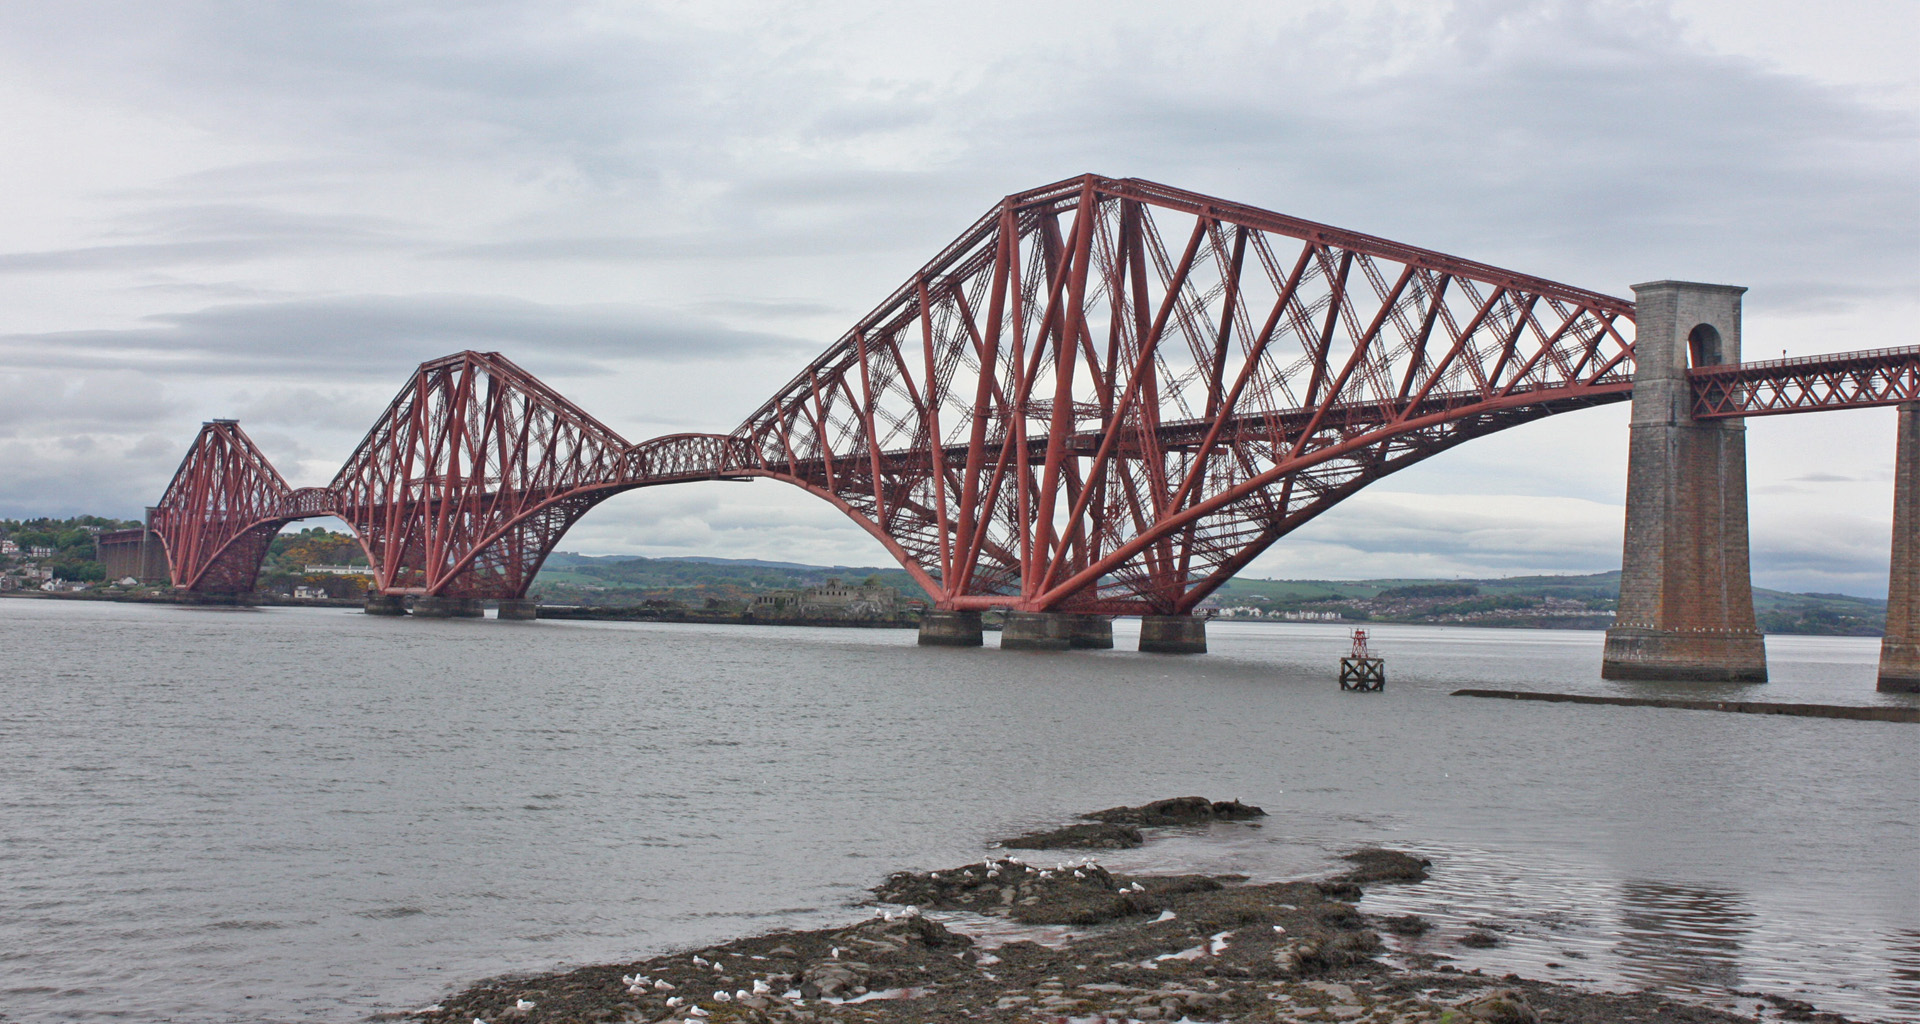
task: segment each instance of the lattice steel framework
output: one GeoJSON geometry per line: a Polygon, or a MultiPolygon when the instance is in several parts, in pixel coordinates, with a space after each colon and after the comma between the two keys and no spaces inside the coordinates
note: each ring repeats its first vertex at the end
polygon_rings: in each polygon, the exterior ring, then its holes
{"type": "Polygon", "coordinates": [[[1087,176],[1007,198],[783,389],[740,428],[754,471],[787,479],[838,504],[890,548],[943,607],[1166,614],[1187,611],[1273,542],[1372,480],[1468,439],[1543,415],[1625,398],[1631,391],[1631,344],[1618,330],[1633,309],[1628,301],[1145,182],[1087,176]]]}
{"type": "Polygon", "coordinates": [[[1695,399],[1694,418],[1709,419],[1790,413],[1837,407],[1866,407],[1920,401],[1920,346],[1907,346],[1837,355],[1805,357],[1699,368],[1688,371],[1695,399]]]}
{"type": "MultiPolygon", "coordinates": [[[[1621,332],[1634,313],[1628,301],[1142,181],[1086,176],[1006,198],[728,435],[683,434],[632,444],[500,355],[470,351],[423,364],[328,487],[292,491],[230,420],[206,426],[155,514],[177,586],[195,590],[250,590],[270,537],[291,519],[336,514],[360,536],[384,592],[519,598],[562,533],[593,505],[622,490],[664,483],[763,476],[788,481],[835,504],[880,541],[943,607],[1163,614],[1186,612],[1271,544],[1372,481],[1472,438],[1548,415],[1630,398],[1633,345],[1621,332]]],[[[1700,418],[1915,401],[1920,348],[1693,370],[1700,418]]]]}
{"type": "Polygon", "coordinates": [[[155,510],[151,527],[162,539],[172,580],[179,589],[218,593],[246,593],[253,589],[272,538],[296,516],[288,515],[293,490],[234,420],[215,420],[204,424],[155,510]]]}

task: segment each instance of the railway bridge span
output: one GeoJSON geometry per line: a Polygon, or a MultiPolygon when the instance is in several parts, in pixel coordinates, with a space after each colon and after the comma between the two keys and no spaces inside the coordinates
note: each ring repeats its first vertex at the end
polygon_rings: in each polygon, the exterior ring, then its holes
{"type": "Polygon", "coordinates": [[[1612,402],[1634,402],[1622,610],[1608,641],[1607,673],[1624,677],[1765,678],[1748,582],[1743,417],[1886,405],[1903,406],[1893,588],[1898,622],[1891,621],[1881,684],[1920,687],[1920,609],[1915,608],[1914,405],[1920,402],[1920,346],[1766,362],[1740,361],[1739,288],[1666,281],[1639,286],[1632,301],[1137,179],[1084,176],[1005,197],[730,432],[629,441],[499,353],[462,352],[421,365],[326,487],[292,488],[233,420],[206,423],[149,520],[176,588],[213,595],[250,592],[272,536],[294,519],[331,515],[345,521],[367,550],[376,586],[369,610],[463,611],[486,598],[517,615],[540,564],[572,523],[609,496],[635,488],[700,480],[776,478],[832,503],[875,538],[933,598],[921,642],[979,645],[981,611],[1006,611],[1002,647],[1110,646],[1110,616],[1142,615],[1142,650],[1204,651],[1198,603],[1271,545],[1373,481],[1467,441],[1550,415],[1612,402]]]}

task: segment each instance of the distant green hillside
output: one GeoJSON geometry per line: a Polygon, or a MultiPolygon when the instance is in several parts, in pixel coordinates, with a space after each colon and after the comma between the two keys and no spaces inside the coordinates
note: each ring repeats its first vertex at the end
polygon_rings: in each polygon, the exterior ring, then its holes
{"type": "MultiPolygon", "coordinates": [[[[1276,580],[1240,578],[1229,581],[1208,602],[1230,617],[1259,618],[1305,617],[1350,620],[1523,627],[1604,628],[1612,621],[1619,593],[1619,571],[1588,575],[1511,577],[1495,579],[1276,580]]],[[[907,573],[896,567],[822,566],[752,559],[593,556],[555,552],[536,579],[534,596],[550,603],[606,605],[667,601],[693,606],[750,600],[756,592],[816,586],[833,576],[853,583],[874,577],[911,598],[927,597],[907,573]]],[[[1755,609],[1762,629],[1771,633],[1878,636],[1885,627],[1885,601],[1834,594],[1797,594],[1756,588],[1755,609]]]]}
{"type": "MultiPolygon", "coordinates": [[[[1344,619],[1408,622],[1462,622],[1481,625],[1605,628],[1618,605],[1619,571],[1579,576],[1542,576],[1445,580],[1385,579],[1354,581],[1233,579],[1216,592],[1212,602],[1224,609],[1255,609],[1268,613],[1337,613],[1344,619]]],[[[1875,636],[1885,629],[1886,601],[1835,594],[1799,594],[1755,588],[1755,611],[1762,630],[1771,633],[1875,636]]]]}
{"type": "Polygon", "coordinates": [[[749,559],[693,558],[649,558],[630,556],[584,556],[572,553],[555,553],[548,558],[532,587],[532,597],[554,604],[608,605],[663,601],[699,607],[709,602],[730,603],[749,601],[759,592],[819,586],[831,577],[854,583],[874,579],[900,590],[904,597],[925,600],[926,594],[903,569],[880,567],[820,566],[749,559]]]}

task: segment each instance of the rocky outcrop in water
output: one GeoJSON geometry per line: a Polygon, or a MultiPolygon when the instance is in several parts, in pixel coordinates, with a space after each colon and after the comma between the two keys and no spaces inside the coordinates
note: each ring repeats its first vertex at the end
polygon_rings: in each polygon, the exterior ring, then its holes
{"type": "Polygon", "coordinates": [[[1137,807],[1117,807],[1082,815],[1083,820],[1096,821],[1117,825],[1148,826],[1194,825],[1218,821],[1237,821],[1265,817],[1267,812],[1258,807],[1244,804],[1237,800],[1225,801],[1211,801],[1202,797],[1190,796],[1159,800],[1137,807]]]}
{"type": "MultiPolygon", "coordinates": [[[[894,873],[872,891],[882,905],[873,917],[845,927],[768,934],[623,964],[484,982],[410,1017],[437,1024],[700,1021],[763,1024],[907,1024],[967,1020],[1012,1024],[1180,1021],[1239,1022],[1366,1021],[1370,1024],[1598,1024],[1734,1024],[1751,1019],[1638,993],[1594,993],[1507,976],[1499,980],[1432,961],[1406,970],[1381,964],[1379,926],[1405,934],[1424,930],[1425,922],[1413,916],[1375,920],[1355,906],[1365,884],[1418,884],[1430,862],[1399,850],[1366,849],[1347,856],[1354,868],[1327,880],[1254,883],[1236,875],[1120,875],[1086,857],[1042,866],[1005,855],[939,871],[894,873]]],[[[1259,816],[1257,808],[1187,798],[1107,811],[1135,827],[1259,816]]]]}

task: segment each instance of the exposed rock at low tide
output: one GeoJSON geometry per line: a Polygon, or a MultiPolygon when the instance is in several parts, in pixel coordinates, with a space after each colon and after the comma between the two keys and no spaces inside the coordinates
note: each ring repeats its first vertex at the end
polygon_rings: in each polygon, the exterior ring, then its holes
{"type": "Polygon", "coordinates": [[[1265,817],[1267,812],[1258,807],[1244,804],[1237,800],[1225,801],[1211,801],[1203,797],[1189,796],[1154,801],[1138,807],[1116,807],[1083,815],[1082,819],[1122,825],[1147,826],[1191,825],[1220,821],[1234,821],[1265,817]]]}
{"type": "Polygon", "coordinates": [[[1339,876],[1340,880],[1362,886],[1378,883],[1396,883],[1409,884],[1425,881],[1428,877],[1427,869],[1431,867],[1431,861],[1404,852],[1375,848],[1368,848],[1344,855],[1343,859],[1356,866],[1339,876]]]}
{"type": "MultiPolygon", "coordinates": [[[[1002,856],[939,871],[894,873],[872,891],[882,904],[871,917],[844,927],[770,934],[613,965],[483,982],[410,1017],[435,1024],[706,1021],[712,1024],[792,1024],[988,1021],[1003,1024],[1366,1021],[1370,1024],[1554,1024],[1731,1024],[1752,1019],[1666,1000],[1649,993],[1595,993],[1507,976],[1497,981],[1476,971],[1389,967],[1377,959],[1383,948],[1376,926],[1408,934],[1426,926],[1418,917],[1374,919],[1354,906],[1363,885],[1423,880],[1429,862],[1410,854],[1378,849],[1355,852],[1352,870],[1329,880],[1254,883],[1235,875],[1119,875],[1085,857],[1041,866],[1002,856]]],[[[1163,800],[1142,808],[1119,808],[1151,823],[1192,823],[1199,804],[1163,800]]],[[[1227,815],[1259,811],[1234,803],[1227,815]]]]}
{"type": "Polygon", "coordinates": [[[1131,826],[1101,822],[1089,824],[1079,824],[1025,834],[1000,841],[998,845],[1011,849],[1034,850],[1074,849],[1129,849],[1141,846],[1144,841],[1141,831],[1131,826]]]}

